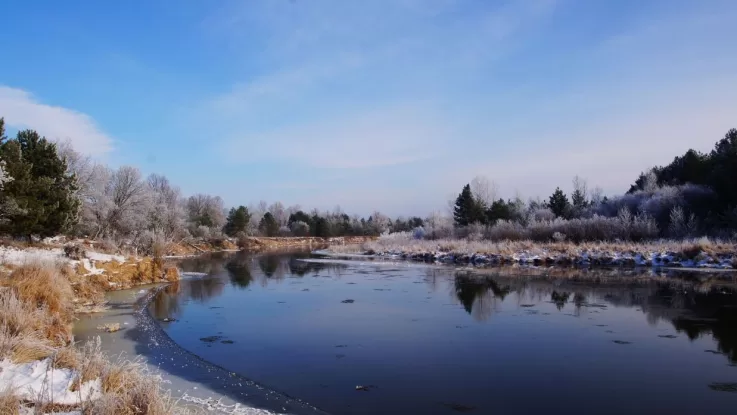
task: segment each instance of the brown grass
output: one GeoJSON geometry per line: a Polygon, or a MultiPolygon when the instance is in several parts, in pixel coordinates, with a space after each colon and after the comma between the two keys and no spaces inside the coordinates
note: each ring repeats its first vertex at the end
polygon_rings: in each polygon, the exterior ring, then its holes
{"type": "Polygon", "coordinates": [[[21,399],[15,395],[13,391],[9,389],[5,389],[4,391],[0,392],[0,414],[7,415],[19,415],[20,413],[21,399]]]}
{"type": "Polygon", "coordinates": [[[18,364],[46,358],[53,353],[52,341],[48,340],[47,335],[55,331],[47,328],[55,324],[54,319],[46,312],[45,308],[35,308],[19,299],[15,290],[4,287],[0,293],[0,358],[9,357],[18,364]]]}
{"type": "Polygon", "coordinates": [[[56,368],[60,368],[73,369],[75,370],[79,368],[81,363],[80,360],[81,360],[79,352],[75,349],[73,345],[69,345],[69,346],[58,349],[55,352],[52,356],[52,367],[56,368]]]}
{"type": "Polygon", "coordinates": [[[20,302],[24,304],[23,308],[43,309],[47,315],[42,321],[42,327],[45,331],[46,337],[60,345],[66,344],[71,338],[71,323],[73,319],[73,307],[74,293],[68,278],[64,277],[58,268],[51,265],[36,263],[30,263],[17,268],[11,274],[7,282],[20,302]]]}
{"type": "Polygon", "coordinates": [[[104,393],[102,398],[92,403],[84,412],[85,414],[106,415],[120,414],[127,415],[167,415],[175,412],[174,403],[170,396],[161,389],[161,378],[148,372],[140,362],[128,361],[120,359],[105,366],[102,375],[102,386],[104,393]]]}
{"type": "MultiPolygon", "coordinates": [[[[100,379],[105,393],[100,399],[90,402],[83,402],[78,408],[57,405],[52,402],[36,402],[33,409],[37,414],[55,410],[82,410],[83,414],[105,415],[109,414],[138,415],[166,415],[179,412],[170,396],[161,389],[161,378],[148,372],[141,363],[126,361],[110,361],[101,351],[100,339],[86,344],[79,351],[71,343],[71,324],[75,294],[91,299],[97,297],[111,280],[122,285],[178,279],[177,269],[166,267],[162,261],[155,264],[151,258],[135,262],[120,264],[113,262],[104,264],[117,272],[106,275],[84,276],[83,271],[42,264],[29,264],[18,267],[8,276],[0,279],[0,359],[9,358],[17,363],[31,362],[49,357],[53,368],[65,368],[77,371],[77,376],[71,387],[71,391],[78,391],[84,382],[100,379]]],[[[19,414],[21,401],[12,393],[7,391],[0,395],[0,414],[19,414]]]]}

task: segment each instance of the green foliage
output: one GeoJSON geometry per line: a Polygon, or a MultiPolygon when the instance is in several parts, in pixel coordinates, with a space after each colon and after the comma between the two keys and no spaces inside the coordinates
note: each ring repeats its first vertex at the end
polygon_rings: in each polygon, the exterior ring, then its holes
{"type": "Polygon", "coordinates": [[[225,234],[232,237],[242,232],[245,232],[251,219],[251,215],[246,207],[242,205],[237,208],[231,208],[228,215],[224,229],[225,234]]]}
{"type": "Polygon", "coordinates": [[[737,227],[737,223],[724,219],[731,216],[737,205],[737,143],[737,129],[730,129],[721,140],[716,143],[714,148],[709,154],[703,154],[693,150],[689,150],[682,156],[678,156],[669,165],[653,168],[651,172],[642,173],[631,187],[628,193],[632,194],[638,191],[647,190],[649,180],[653,175],[658,186],[669,185],[673,186],[691,184],[708,187],[716,193],[717,201],[704,201],[704,206],[698,206],[691,209],[697,214],[697,219],[701,219],[713,229],[718,229],[726,227],[737,227]]]}
{"type": "Polygon", "coordinates": [[[556,188],[555,192],[551,195],[548,202],[548,206],[553,213],[558,217],[564,217],[569,209],[569,202],[567,197],[560,188],[556,188]]]}
{"type": "Polygon", "coordinates": [[[7,140],[2,133],[0,143],[0,158],[5,164],[6,171],[13,180],[6,184],[1,195],[3,204],[11,200],[18,208],[9,213],[7,220],[2,225],[2,231],[15,236],[26,236],[37,235],[42,237],[51,236],[70,230],[77,223],[80,204],[75,195],[77,188],[75,175],[68,174],[66,162],[57,153],[56,145],[32,130],[25,130],[17,133],[15,139],[7,140]]]}
{"type": "Polygon", "coordinates": [[[260,232],[264,235],[270,237],[277,236],[279,230],[279,226],[272,214],[270,212],[266,212],[260,222],[258,227],[260,232]]]}
{"type": "Polygon", "coordinates": [[[455,203],[454,212],[454,221],[455,225],[460,227],[467,226],[474,223],[484,223],[485,221],[484,212],[482,204],[473,197],[469,184],[466,184],[457,198],[455,203]]]}
{"type": "Polygon", "coordinates": [[[321,237],[327,237],[331,236],[330,224],[325,218],[317,215],[315,215],[311,218],[310,225],[310,232],[312,236],[321,237]]]}
{"type": "Polygon", "coordinates": [[[486,223],[493,225],[500,220],[509,220],[513,219],[514,209],[513,203],[507,203],[502,199],[493,202],[490,207],[486,210],[485,214],[486,218],[486,223]]]}
{"type": "Polygon", "coordinates": [[[291,214],[290,215],[288,219],[288,225],[291,225],[290,226],[295,222],[301,221],[306,223],[309,224],[311,223],[311,217],[307,214],[301,210],[291,214]]]}
{"type": "Polygon", "coordinates": [[[584,208],[588,206],[588,203],[586,199],[586,196],[581,190],[577,189],[572,193],[571,197],[571,201],[574,208],[580,209],[584,208]]]}

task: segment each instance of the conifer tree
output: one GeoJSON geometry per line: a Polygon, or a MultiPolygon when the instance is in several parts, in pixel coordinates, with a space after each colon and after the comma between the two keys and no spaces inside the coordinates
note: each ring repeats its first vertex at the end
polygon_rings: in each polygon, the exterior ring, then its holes
{"type": "Polygon", "coordinates": [[[279,226],[272,214],[270,212],[266,212],[259,223],[259,230],[263,235],[271,237],[276,236],[278,232],[279,226]]]}
{"type": "Polygon", "coordinates": [[[7,173],[13,180],[6,184],[3,191],[3,198],[10,198],[17,207],[1,226],[3,232],[16,236],[24,236],[30,238],[33,234],[42,237],[53,236],[70,230],[77,223],[80,203],[75,196],[77,188],[75,175],[68,173],[66,163],[57,153],[56,145],[32,130],[18,131],[15,139],[7,140],[3,137],[0,147],[0,158],[4,162],[7,173]]]}
{"type": "Polygon", "coordinates": [[[560,188],[556,188],[555,192],[551,195],[549,199],[548,206],[553,213],[558,217],[564,217],[569,207],[569,202],[567,197],[560,188]]]}
{"type": "Polygon", "coordinates": [[[232,237],[237,235],[242,232],[245,232],[250,221],[251,216],[246,207],[241,205],[237,208],[231,208],[228,215],[224,229],[224,231],[227,235],[232,237]]]}
{"type": "Polygon", "coordinates": [[[454,219],[455,225],[460,227],[467,226],[474,223],[484,223],[485,219],[482,205],[475,199],[471,191],[469,184],[466,184],[456,200],[454,210],[454,219]]]}

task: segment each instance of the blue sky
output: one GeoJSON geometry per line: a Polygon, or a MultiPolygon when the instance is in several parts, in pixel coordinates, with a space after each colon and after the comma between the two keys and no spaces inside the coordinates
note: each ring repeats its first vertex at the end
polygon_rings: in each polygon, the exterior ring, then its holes
{"type": "Polygon", "coordinates": [[[32,127],[52,138],[69,138],[77,149],[114,166],[132,164],[146,173],[164,173],[187,194],[202,192],[221,195],[229,206],[264,200],[327,209],[340,205],[345,211],[368,215],[375,208],[392,215],[425,214],[438,209],[476,175],[484,175],[497,182],[502,196],[547,197],[557,185],[568,191],[576,173],[610,194],[624,192],[639,172],[692,148],[707,151],[737,120],[737,2],[714,0],[577,0],[290,0],[206,1],[202,0],[54,1],[5,1],[0,29],[0,114],[12,128],[32,127]]]}

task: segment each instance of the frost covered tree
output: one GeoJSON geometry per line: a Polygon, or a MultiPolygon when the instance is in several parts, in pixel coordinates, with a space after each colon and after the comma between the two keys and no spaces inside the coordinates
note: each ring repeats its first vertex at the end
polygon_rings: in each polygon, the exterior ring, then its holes
{"type": "Polygon", "coordinates": [[[129,236],[133,233],[146,229],[149,197],[148,189],[138,169],[131,166],[123,166],[116,170],[112,170],[104,166],[95,166],[94,179],[84,197],[84,210],[85,226],[93,238],[104,237],[121,238],[129,236]]]}
{"type": "Polygon", "coordinates": [[[186,219],[183,204],[183,200],[180,189],[172,185],[168,179],[163,175],[151,174],[147,179],[147,191],[149,195],[147,209],[147,228],[152,231],[162,236],[164,240],[168,241],[185,236],[186,231],[185,225],[186,219]]]}
{"type": "Polygon", "coordinates": [[[389,230],[391,219],[387,216],[377,211],[374,211],[365,224],[368,226],[368,230],[369,234],[375,235],[379,235],[389,230]]]}
{"type": "Polygon", "coordinates": [[[484,208],[489,208],[496,199],[498,192],[498,185],[493,180],[489,180],[486,176],[478,176],[474,177],[470,184],[471,191],[475,199],[482,204],[484,208]]]}
{"type": "Polygon", "coordinates": [[[282,203],[277,201],[268,207],[268,212],[272,215],[274,219],[280,227],[285,225],[286,227],[288,219],[288,215],[282,203]]]}
{"type": "Polygon", "coordinates": [[[79,201],[76,196],[77,187],[75,175],[68,173],[65,160],[58,155],[56,144],[39,135],[36,131],[30,130],[19,131],[14,139],[9,140],[4,136],[4,120],[0,125],[0,158],[4,163],[5,173],[14,179],[5,183],[2,192],[2,204],[11,203],[16,209],[6,212],[7,220],[1,225],[4,232],[16,236],[30,237],[36,235],[43,237],[52,236],[69,231],[77,223],[79,210],[79,201]]]}
{"type": "Polygon", "coordinates": [[[190,231],[194,236],[201,236],[199,230],[203,227],[208,228],[210,235],[218,233],[223,227],[225,223],[225,211],[223,201],[219,196],[214,196],[203,194],[196,194],[187,198],[187,214],[190,231]]]}

